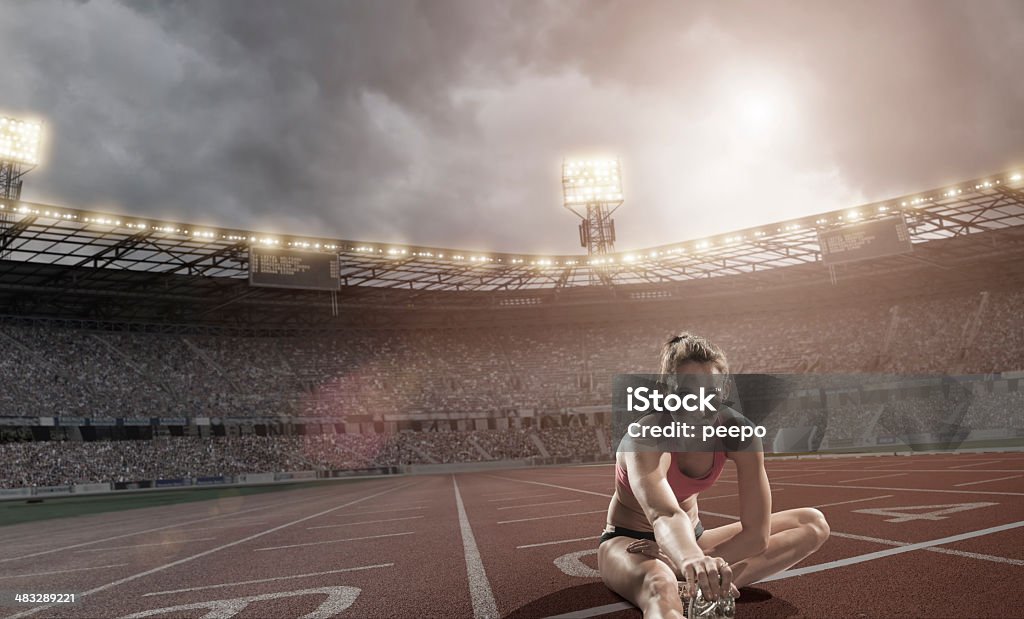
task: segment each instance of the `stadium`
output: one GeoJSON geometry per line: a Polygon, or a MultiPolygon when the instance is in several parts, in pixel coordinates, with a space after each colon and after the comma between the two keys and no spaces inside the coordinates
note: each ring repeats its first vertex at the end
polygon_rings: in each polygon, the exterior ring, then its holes
{"type": "Polygon", "coordinates": [[[6,84],[0,99],[0,619],[573,618],[1024,617],[1024,164],[1020,150],[1020,3],[815,4],[463,2],[149,2],[40,0],[7,8],[0,25],[6,84]]]}
{"type": "MultiPolygon", "coordinates": [[[[999,451],[1020,445],[1024,344],[1019,312],[1024,297],[1024,184],[1019,173],[1007,172],[879,202],[676,244],[601,255],[537,256],[268,234],[16,201],[3,203],[2,329],[5,387],[2,407],[4,508],[17,522],[43,498],[59,507],[60,497],[174,488],[368,476],[337,489],[288,490],[320,508],[343,492],[355,502],[394,490],[387,500],[397,518],[375,516],[386,539],[410,511],[455,509],[422,490],[455,483],[474,492],[462,514],[515,506],[504,499],[565,504],[565,548],[553,542],[552,559],[599,530],[602,510],[580,511],[610,461],[608,396],[613,373],[648,372],[658,344],[681,321],[723,342],[738,373],[879,373],[963,376],[978,396],[962,421],[964,454],[893,458],[891,454],[928,450],[935,437],[909,441],[879,426],[878,408],[850,400],[827,409],[796,404],[784,413],[779,432],[817,422],[815,452],[878,451],[867,466],[859,459],[774,460],[770,470],[825,480],[914,475],[899,484],[936,492],[919,503],[998,498],[1006,509],[1019,510],[1019,457],[999,451]],[[819,242],[835,231],[854,237],[866,230],[879,239],[909,234],[906,248],[875,242],[856,260],[829,259],[819,242]],[[249,264],[267,256],[297,258],[312,266],[298,275],[275,272],[264,286],[249,264]],[[945,488],[928,471],[949,467],[976,490],[945,488]],[[584,464],[585,468],[528,468],[584,464]]],[[[156,508],[157,528],[124,512],[122,522],[81,515],[84,524],[40,537],[28,523],[6,528],[7,564],[42,573],[54,566],[51,545],[84,550],[59,564],[81,590],[115,577],[115,570],[67,567],[108,546],[115,555],[152,535],[184,557],[258,530],[245,519],[208,515],[204,502],[156,508]],[[220,535],[197,541],[190,522],[221,522],[220,535]],[[140,532],[112,535],[134,525],[140,532]]],[[[530,601],[497,591],[500,615],[530,616],[594,609],[623,613],[610,594],[587,586],[588,560],[574,559],[567,568],[551,564],[547,595],[530,601]]],[[[521,560],[523,552],[501,547],[501,524],[470,519],[479,541],[502,561],[521,560]]],[[[154,604],[117,594],[94,606],[127,615],[154,604]]],[[[845,504],[862,509],[893,489],[867,487],[845,504]]],[[[971,596],[935,594],[935,603],[954,610],[971,596]]],[[[386,610],[355,600],[353,616],[384,616],[386,610]]],[[[141,550],[135,557],[147,565],[173,556],[141,550]]],[[[951,551],[950,571],[979,553],[951,551]]],[[[405,602],[420,606],[437,597],[423,591],[405,602]]],[[[1002,549],[1019,544],[1019,533],[1006,532],[1002,549]]],[[[378,512],[370,501],[345,517],[378,512]]],[[[994,522],[1013,519],[1012,513],[989,511],[994,522]]],[[[786,500],[801,491],[780,481],[786,500]]],[[[752,603],[774,614],[771,599],[752,603]]],[[[922,537],[943,537],[919,524],[922,537]]],[[[289,503],[281,518],[301,513],[289,503]]]]}

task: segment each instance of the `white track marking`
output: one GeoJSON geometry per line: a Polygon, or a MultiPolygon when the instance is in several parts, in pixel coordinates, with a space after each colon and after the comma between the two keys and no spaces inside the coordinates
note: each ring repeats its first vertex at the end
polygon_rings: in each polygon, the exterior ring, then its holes
{"type": "MultiPolygon", "coordinates": [[[[957,550],[938,547],[923,548],[923,550],[936,553],[952,555],[1007,564],[1018,565],[1024,565],[1024,560],[957,550]]],[[[831,532],[832,536],[893,546],[906,546],[912,544],[909,542],[904,542],[854,534],[831,532]]]]}
{"type": "Polygon", "coordinates": [[[143,594],[142,597],[146,597],[175,594],[220,588],[255,584],[285,580],[319,576],[324,575],[389,567],[393,567],[395,563],[385,563],[332,570],[310,573],[251,580],[194,587],[181,589],[160,591],[143,594]]]}
{"type": "Polygon", "coordinates": [[[519,500],[537,498],[551,496],[555,496],[557,493],[543,493],[545,494],[532,495],[509,497],[505,498],[493,499],[488,500],[488,502],[501,502],[513,500],[519,500]]]}
{"type": "Polygon", "coordinates": [[[138,619],[175,612],[197,610],[207,610],[207,613],[202,615],[202,619],[231,619],[246,609],[250,603],[255,602],[301,596],[326,594],[328,597],[313,611],[302,616],[301,619],[330,619],[346,610],[354,603],[361,591],[358,587],[333,587],[321,587],[297,591],[282,592],[222,600],[216,600],[148,610],[134,613],[125,616],[120,619],[138,619]]]}
{"type": "MultiPolygon", "coordinates": [[[[152,568],[88,590],[78,595],[84,597],[133,581],[220,551],[228,548],[236,546],[291,526],[344,508],[412,485],[415,482],[409,482],[380,491],[319,512],[266,530],[178,560],[152,568]]],[[[50,603],[34,607],[5,619],[20,619],[51,608],[57,604],[50,603]]],[[[264,509],[275,506],[271,505],[257,509],[264,509]]]]}
{"type": "Polygon", "coordinates": [[[837,483],[850,483],[869,480],[878,479],[889,478],[899,476],[904,476],[908,473],[893,473],[895,474],[890,474],[873,476],[857,478],[848,480],[844,480],[837,483]]]}
{"type": "Polygon", "coordinates": [[[568,500],[564,500],[547,502],[526,504],[501,507],[497,508],[499,511],[503,510],[525,508],[543,506],[576,502],[580,502],[582,499],[570,499],[568,500]]]}
{"type": "Polygon", "coordinates": [[[69,569],[25,574],[20,574],[0,576],[0,580],[6,579],[31,577],[38,576],[58,574],[91,570],[106,569],[128,565],[128,563],[121,563],[117,564],[112,564],[108,565],[69,569]]]}
{"type": "Polygon", "coordinates": [[[427,506],[424,501],[409,501],[411,502],[384,504],[375,504],[358,509],[350,510],[354,513],[373,513],[366,510],[377,510],[386,511],[387,508],[397,507],[397,508],[420,509],[425,509],[427,506]]]}
{"type": "MultiPolygon", "coordinates": [[[[698,494],[698,504],[709,501],[717,499],[725,498],[738,497],[740,493],[731,493],[733,494],[719,495],[707,497],[698,494]]],[[[778,492],[785,490],[784,488],[773,488],[772,491],[773,495],[778,492]]]]}
{"type": "Polygon", "coordinates": [[[969,486],[994,482],[1007,480],[1020,478],[1023,475],[1014,475],[1010,476],[997,478],[978,481],[954,484],[954,487],[958,487],[969,486]]]}
{"type": "Polygon", "coordinates": [[[76,544],[63,546],[50,550],[37,552],[16,557],[0,559],[0,563],[14,561],[73,549],[85,546],[128,537],[145,534],[202,522],[220,518],[227,518],[239,514],[269,509],[278,506],[274,505],[266,505],[227,514],[220,514],[184,522],[161,526],[140,531],[118,535],[76,544]]]}
{"type": "MultiPolygon", "coordinates": [[[[872,467],[865,467],[862,469],[831,469],[822,473],[862,473],[868,471],[883,473],[893,472],[904,473],[982,473],[986,472],[1001,473],[1017,473],[1024,472],[1024,469],[990,469],[968,470],[946,468],[928,469],[896,469],[892,468],[884,469],[872,469],[872,467]]],[[[788,469],[782,470],[768,471],[769,479],[774,479],[775,473],[785,473],[798,471],[800,469],[788,469]]],[[[719,479],[726,479],[725,474],[719,479]]]]}
{"type": "Polygon", "coordinates": [[[901,523],[919,520],[935,521],[948,519],[951,514],[999,505],[999,503],[991,502],[976,502],[971,503],[928,505],[896,506],[891,506],[883,508],[875,508],[854,510],[854,513],[860,513],[881,516],[887,516],[886,522],[895,523],[901,523]],[[927,512],[920,510],[932,510],[927,512]]]}
{"type": "Polygon", "coordinates": [[[848,504],[884,499],[893,497],[895,495],[879,495],[879,496],[836,502],[817,505],[812,507],[818,508],[829,507],[848,504]]]}
{"type": "Polygon", "coordinates": [[[254,552],[268,551],[292,548],[315,546],[330,544],[381,538],[402,536],[415,534],[412,532],[400,532],[398,533],[393,533],[364,536],[327,540],[270,547],[255,548],[254,552]]]}
{"type": "Polygon", "coordinates": [[[547,619],[585,619],[592,617],[608,614],[622,610],[627,610],[635,608],[633,605],[627,602],[619,602],[577,611],[547,617],[547,619]]]}
{"type": "Polygon", "coordinates": [[[236,523],[212,526],[181,529],[182,532],[190,533],[194,532],[212,530],[220,530],[228,528],[235,528],[241,526],[250,526],[262,524],[266,524],[267,520],[254,522],[244,523],[240,524],[236,523]]]}
{"type": "MultiPolygon", "coordinates": [[[[1024,560],[1013,559],[1004,557],[936,547],[932,546],[920,548],[923,550],[943,554],[959,556],[976,559],[1016,565],[1024,565],[1024,560]]],[[[841,538],[850,539],[900,547],[916,545],[913,543],[841,532],[831,531],[830,536],[841,538]]],[[[737,516],[726,514],[707,512],[703,513],[733,520],[740,520],[737,516]]],[[[1024,524],[1024,521],[1015,525],[1005,525],[1011,527],[1024,524]]]]}
{"type": "Polygon", "coordinates": [[[596,536],[589,536],[585,537],[560,540],[538,543],[516,546],[516,549],[532,548],[537,547],[570,543],[589,540],[591,541],[595,541],[599,538],[596,536]]]}
{"type": "Polygon", "coordinates": [[[788,475],[781,477],[775,478],[775,480],[793,479],[798,478],[810,476],[821,475],[832,471],[818,471],[820,472],[807,473],[792,475],[788,475]]]}
{"type": "Polygon", "coordinates": [[[855,556],[835,561],[784,571],[761,580],[760,582],[767,582],[829,570],[892,556],[983,536],[1014,529],[1024,525],[1024,521],[1006,524],[966,533],[959,534],[937,539],[855,556]]]}
{"type": "Polygon", "coordinates": [[[549,487],[597,496],[608,498],[612,498],[612,494],[604,493],[558,485],[544,482],[534,481],[490,475],[488,477],[518,482],[549,487]]]}
{"type": "Polygon", "coordinates": [[[97,552],[145,547],[149,547],[173,545],[191,542],[204,541],[208,541],[216,539],[215,537],[210,537],[206,538],[185,539],[153,543],[108,547],[79,550],[75,551],[76,553],[97,552]]]}
{"type": "Polygon", "coordinates": [[[424,516],[415,516],[386,519],[381,519],[370,521],[363,521],[339,523],[340,524],[323,525],[311,527],[307,527],[307,530],[311,530],[342,527],[346,526],[368,524],[374,524],[384,522],[404,521],[424,518],[424,516]]]}
{"type": "MultiPolygon", "coordinates": [[[[989,491],[967,490],[931,489],[891,487],[855,486],[843,486],[846,488],[905,492],[943,493],[956,494],[995,495],[1000,496],[1024,496],[1024,493],[1018,492],[1003,492],[989,491]]],[[[832,485],[822,484],[813,484],[794,482],[778,482],[781,484],[802,487],[827,488],[835,489],[836,487],[832,485]]]]}
{"type": "Polygon", "coordinates": [[[960,469],[972,467],[979,466],[987,464],[992,464],[1003,461],[1001,460],[988,460],[990,461],[975,462],[973,463],[949,467],[951,469],[960,469]]]}
{"type": "Polygon", "coordinates": [[[553,562],[556,567],[565,574],[569,576],[581,578],[599,578],[600,575],[598,571],[581,561],[582,557],[598,554],[598,548],[591,548],[585,550],[568,553],[557,557],[553,562]]]}
{"type": "Polygon", "coordinates": [[[596,510],[570,513],[566,514],[560,514],[543,516],[500,521],[496,524],[505,524],[516,523],[540,520],[560,518],[568,517],[601,513],[606,513],[608,509],[596,510]]]}
{"type": "Polygon", "coordinates": [[[410,511],[426,509],[425,507],[412,507],[410,508],[398,509],[394,509],[372,510],[371,511],[365,510],[353,510],[351,513],[354,515],[361,516],[366,514],[381,513],[391,513],[403,511],[410,511]]]}
{"type": "Polygon", "coordinates": [[[482,497],[499,496],[504,496],[512,494],[522,494],[523,490],[519,490],[511,491],[506,491],[494,493],[485,493],[478,496],[482,497]]]}
{"type": "Polygon", "coordinates": [[[479,618],[495,618],[499,617],[495,599],[482,562],[469,521],[457,482],[453,474],[452,479],[464,550],[468,581],[474,617],[479,618]]]}

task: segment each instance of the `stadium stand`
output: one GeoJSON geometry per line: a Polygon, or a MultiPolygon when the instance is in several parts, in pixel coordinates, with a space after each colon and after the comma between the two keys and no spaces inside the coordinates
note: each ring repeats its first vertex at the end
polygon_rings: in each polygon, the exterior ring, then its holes
{"type": "MultiPolygon", "coordinates": [[[[682,329],[708,336],[727,352],[733,372],[816,374],[867,373],[976,375],[978,393],[962,420],[966,429],[1022,427],[1020,378],[1024,365],[1024,219],[1020,191],[978,182],[974,190],[904,209],[916,245],[912,255],[886,256],[825,269],[816,250],[814,226],[828,219],[842,220],[845,211],[784,225],[752,242],[723,239],[703,257],[689,259],[680,248],[652,248],[649,260],[627,261],[609,271],[580,269],[570,256],[553,273],[506,254],[483,258],[474,266],[419,247],[396,262],[384,248],[338,240],[345,267],[339,293],[251,288],[245,278],[246,237],[233,230],[198,242],[183,228],[152,226],[125,230],[84,211],[45,212],[24,207],[0,225],[0,377],[0,487],[213,476],[288,470],[337,470],[511,460],[560,461],[609,458],[606,408],[614,374],[655,372],[662,341],[682,329]],[[143,237],[166,254],[133,253],[143,237]],[[61,234],[64,241],[47,245],[40,240],[61,234]]],[[[927,419],[927,400],[910,398],[898,404],[805,402],[782,407],[775,422],[780,427],[818,426],[827,445],[852,444],[899,410],[927,419]]]]}

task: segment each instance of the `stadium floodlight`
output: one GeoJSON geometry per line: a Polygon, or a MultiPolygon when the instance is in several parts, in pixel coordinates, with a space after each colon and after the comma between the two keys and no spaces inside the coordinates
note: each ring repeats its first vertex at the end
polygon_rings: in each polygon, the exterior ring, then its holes
{"type": "MultiPolygon", "coordinates": [[[[0,199],[20,201],[22,182],[21,177],[37,165],[40,159],[41,123],[38,122],[5,117],[0,117],[0,199]]],[[[0,219],[0,231],[10,223],[9,218],[5,213],[0,219]]]]}
{"type": "Polygon", "coordinates": [[[41,132],[41,123],[4,117],[0,117],[0,160],[34,166],[39,163],[39,155],[41,132]]]}
{"type": "Polygon", "coordinates": [[[606,254],[614,252],[614,223],[610,216],[623,202],[623,193],[620,161],[616,158],[599,158],[593,159],[564,160],[562,168],[563,206],[573,212],[583,220],[579,226],[581,246],[588,247],[588,254],[606,254]]]}

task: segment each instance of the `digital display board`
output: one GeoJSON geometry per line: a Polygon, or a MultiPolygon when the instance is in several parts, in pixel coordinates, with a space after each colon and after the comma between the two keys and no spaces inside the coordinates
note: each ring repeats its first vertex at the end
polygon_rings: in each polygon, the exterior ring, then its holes
{"type": "Polygon", "coordinates": [[[285,249],[257,247],[251,247],[249,257],[249,285],[257,286],[334,291],[339,289],[339,270],[337,254],[318,252],[307,252],[285,249]]]}
{"type": "Polygon", "coordinates": [[[874,258],[910,252],[912,247],[906,223],[902,215],[852,225],[837,229],[819,231],[818,236],[823,262],[828,265],[874,258]]]}

